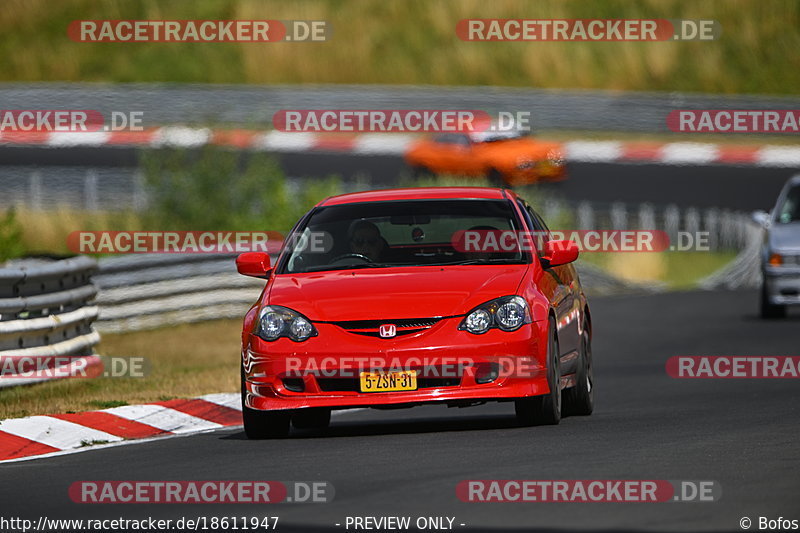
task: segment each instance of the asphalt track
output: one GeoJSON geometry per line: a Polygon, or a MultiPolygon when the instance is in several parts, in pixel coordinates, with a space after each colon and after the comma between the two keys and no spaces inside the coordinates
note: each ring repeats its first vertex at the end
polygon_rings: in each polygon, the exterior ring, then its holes
{"type": "Polygon", "coordinates": [[[690,292],[596,298],[591,302],[595,326],[596,412],[590,417],[568,417],[557,427],[516,428],[510,404],[494,404],[466,409],[430,407],[393,411],[362,410],[337,416],[328,434],[298,433],[282,441],[247,441],[240,428],[50,458],[0,465],[1,516],[102,517],[258,516],[279,515],[279,531],[344,531],[345,516],[455,516],[456,530],[491,531],[568,531],[578,529],[610,531],[738,531],[742,516],[800,519],[798,461],[800,392],[798,380],[676,380],[665,375],[664,362],[672,355],[800,355],[800,313],[794,311],[787,320],[764,322],[756,317],[756,292],[690,292]],[[76,480],[325,480],[335,485],[335,500],[327,504],[280,504],[260,506],[77,505],[68,500],[67,489],[76,480]],[[713,503],[464,503],[455,498],[456,483],[468,479],[632,479],[715,480],[722,485],[722,499],[713,503]]]}
{"type": "MultiPolygon", "coordinates": [[[[715,207],[746,211],[771,208],[784,182],[800,169],[792,168],[725,165],[721,164],[682,166],[648,163],[626,163],[578,162],[569,164],[569,179],[545,187],[555,194],[572,201],[614,202],[619,201],[633,204],[647,202],[657,205],[675,204],[687,207],[715,207]]],[[[397,185],[399,179],[411,173],[399,156],[322,152],[278,153],[280,163],[287,175],[297,177],[316,177],[337,175],[347,180],[364,179],[371,186],[384,187],[397,185]]],[[[0,147],[0,165],[52,167],[67,166],[89,166],[127,168],[138,166],[139,148],[117,147],[101,149],[93,147],[30,147],[6,145],[0,147]]]]}

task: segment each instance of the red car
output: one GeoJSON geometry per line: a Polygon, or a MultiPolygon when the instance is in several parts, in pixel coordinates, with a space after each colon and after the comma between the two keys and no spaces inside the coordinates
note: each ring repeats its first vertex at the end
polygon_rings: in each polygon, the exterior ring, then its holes
{"type": "Polygon", "coordinates": [[[572,261],[578,257],[577,246],[570,241],[546,240],[534,247],[512,243],[514,236],[549,232],[540,216],[522,199],[509,190],[489,188],[444,187],[385,190],[347,194],[323,200],[301,219],[289,235],[274,266],[266,254],[253,252],[237,257],[238,272],[268,280],[259,299],[247,313],[243,324],[241,378],[244,428],[249,439],[286,436],[291,428],[325,428],[330,422],[331,409],[407,407],[437,402],[460,407],[492,401],[513,401],[521,424],[557,424],[563,414],[589,415],[593,410],[592,331],[590,310],[572,261]]]}

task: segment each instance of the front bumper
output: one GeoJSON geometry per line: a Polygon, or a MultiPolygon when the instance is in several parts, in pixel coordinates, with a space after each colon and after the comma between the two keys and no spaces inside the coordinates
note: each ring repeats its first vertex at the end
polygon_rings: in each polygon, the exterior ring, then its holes
{"type": "Polygon", "coordinates": [[[800,267],[796,266],[783,266],[773,267],[769,266],[764,269],[763,274],[767,297],[770,303],[774,305],[800,305],[800,267]]]}
{"type": "Polygon", "coordinates": [[[557,164],[547,161],[536,161],[524,167],[518,166],[507,172],[506,178],[509,183],[513,185],[519,185],[539,182],[542,181],[560,181],[566,179],[567,176],[565,163],[557,164]]]}
{"type": "Polygon", "coordinates": [[[320,335],[300,343],[283,338],[273,342],[266,342],[252,335],[242,354],[246,389],[245,404],[252,409],[267,410],[315,407],[344,408],[444,402],[461,403],[473,401],[510,399],[545,394],[549,391],[545,372],[546,348],[547,321],[523,325],[518,331],[508,332],[493,329],[482,335],[475,335],[456,329],[462,318],[443,319],[431,328],[419,333],[387,339],[353,334],[333,324],[315,324],[320,335]],[[383,392],[359,392],[359,375],[361,371],[407,370],[418,370],[418,389],[411,391],[383,392]],[[496,378],[486,384],[478,381],[494,372],[498,373],[496,378]]]}

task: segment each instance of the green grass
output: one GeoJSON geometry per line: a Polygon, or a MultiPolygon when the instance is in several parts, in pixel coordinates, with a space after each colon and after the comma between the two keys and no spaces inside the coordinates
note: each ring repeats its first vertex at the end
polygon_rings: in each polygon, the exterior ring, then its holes
{"type": "Polygon", "coordinates": [[[701,251],[691,252],[667,251],[663,252],[615,253],[584,253],[580,255],[579,260],[596,266],[619,278],[635,282],[648,283],[652,282],[665,284],[668,289],[689,289],[695,287],[698,281],[725,266],[737,256],[736,252],[730,251],[706,252],[701,251]]]}
{"type": "Polygon", "coordinates": [[[211,393],[239,391],[240,320],[219,320],[195,324],[186,324],[147,331],[104,335],[97,351],[104,355],[120,355],[146,358],[151,371],[143,378],[123,378],[65,379],[34,385],[0,389],[0,419],[46,414],[93,410],[167,400],[180,397],[189,398],[211,393]]]}
{"type": "Polygon", "coordinates": [[[6,0],[0,13],[0,81],[188,82],[250,84],[306,83],[353,83],[516,86],[521,87],[796,94],[800,85],[800,3],[793,0],[739,0],[698,2],[694,0],[595,0],[482,1],[478,0],[408,0],[403,2],[314,0],[282,3],[276,0],[152,0],[137,2],[119,0],[6,0]],[[332,40],[322,43],[77,43],[66,37],[69,22],[81,19],[325,19],[334,27],[332,40]],[[677,18],[718,20],[722,27],[722,36],[714,42],[461,42],[455,34],[456,23],[463,18],[677,18]]]}

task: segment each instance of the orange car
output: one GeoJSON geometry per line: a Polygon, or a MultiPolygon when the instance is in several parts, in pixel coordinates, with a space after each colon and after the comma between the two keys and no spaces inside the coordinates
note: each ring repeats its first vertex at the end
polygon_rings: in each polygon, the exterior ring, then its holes
{"type": "Polygon", "coordinates": [[[523,133],[515,131],[510,132],[448,133],[441,134],[415,142],[406,152],[405,160],[417,176],[430,173],[488,177],[493,183],[515,185],[561,180],[567,176],[561,145],[557,143],[539,141],[523,133]]]}

